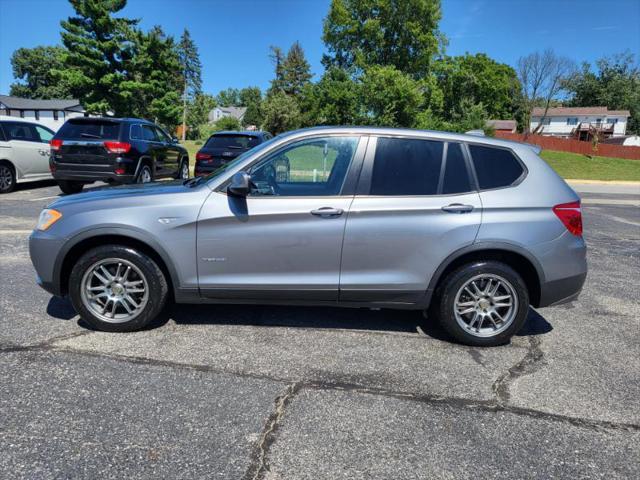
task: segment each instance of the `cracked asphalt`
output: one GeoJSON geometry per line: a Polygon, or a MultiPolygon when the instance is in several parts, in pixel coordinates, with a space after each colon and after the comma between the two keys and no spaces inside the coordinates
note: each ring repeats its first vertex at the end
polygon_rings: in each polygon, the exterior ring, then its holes
{"type": "Polygon", "coordinates": [[[531,311],[525,326],[509,345],[488,350],[452,344],[436,324],[415,312],[257,306],[179,306],[169,309],[167,323],[156,329],[127,334],[92,332],[80,321],[68,301],[52,297],[35,285],[26,240],[41,208],[58,195],[57,187],[46,181],[0,197],[0,479],[99,478],[347,479],[570,478],[640,478],[640,207],[640,191],[590,191],[582,195],[590,271],[582,296],[573,304],[531,311]]]}

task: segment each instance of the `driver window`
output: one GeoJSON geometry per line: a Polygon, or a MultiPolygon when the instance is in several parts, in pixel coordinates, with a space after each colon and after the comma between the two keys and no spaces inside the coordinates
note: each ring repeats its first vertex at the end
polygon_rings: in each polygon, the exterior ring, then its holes
{"type": "Polygon", "coordinates": [[[249,172],[253,185],[250,196],[332,196],[339,195],[358,144],[359,137],[327,137],[303,140],[288,146],[254,165],[249,172]]]}

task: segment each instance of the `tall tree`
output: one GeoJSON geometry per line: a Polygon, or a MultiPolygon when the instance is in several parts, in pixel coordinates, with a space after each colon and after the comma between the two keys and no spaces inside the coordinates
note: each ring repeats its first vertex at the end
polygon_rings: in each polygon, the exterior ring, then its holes
{"type": "Polygon", "coordinates": [[[524,110],[524,127],[525,135],[529,133],[530,116],[532,108],[537,104],[543,105],[545,109],[538,128],[541,127],[553,100],[562,92],[567,78],[573,74],[575,67],[574,62],[565,57],[557,56],[550,48],[541,53],[537,52],[519,58],[517,66],[517,71],[522,87],[524,110]]]}
{"type": "Polygon", "coordinates": [[[134,45],[131,58],[126,63],[126,80],[121,83],[121,95],[126,101],[127,109],[121,114],[151,119],[172,130],[180,123],[180,96],[182,92],[182,85],[178,55],[174,39],[166,35],[159,26],[155,26],[147,33],[136,30],[133,37],[134,45]]]}
{"type": "Polygon", "coordinates": [[[269,58],[270,58],[274,66],[275,73],[274,78],[271,82],[270,92],[275,92],[283,90],[284,80],[283,64],[284,62],[284,54],[281,48],[277,46],[272,45],[270,48],[269,58]]]}
{"type": "Polygon", "coordinates": [[[201,87],[202,83],[201,76],[201,64],[196,44],[192,39],[188,30],[185,28],[178,44],[178,55],[182,73],[183,89],[182,97],[183,102],[182,123],[182,140],[184,141],[186,137],[186,125],[187,107],[188,101],[193,99],[195,95],[201,92],[201,87]]]}
{"type": "Polygon", "coordinates": [[[239,104],[247,108],[243,120],[246,125],[253,125],[257,126],[261,125],[262,121],[261,107],[262,101],[262,94],[259,87],[246,87],[239,91],[239,104]]]}
{"type": "Polygon", "coordinates": [[[640,66],[636,63],[634,54],[625,52],[601,58],[596,61],[595,69],[588,63],[583,64],[581,70],[572,75],[565,83],[565,87],[570,95],[569,105],[574,106],[605,106],[613,110],[629,110],[631,114],[627,127],[627,133],[640,133],[640,66]]]}
{"type": "Polygon", "coordinates": [[[263,128],[275,135],[279,134],[288,130],[294,129],[299,127],[301,122],[299,106],[294,98],[281,91],[275,92],[268,95],[264,103],[263,108],[264,115],[263,128]]]}
{"type": "Polygon", "coordinates": [[[361,84],[353,79],[345,70],[335,67],[330,67],[318,82],[302,94],[303,125],[307,126],[320,125],[354,125],[360,122],[361,117],[360,96],[361,84]]]}
{"type": "Polygon", "coordinates": [[[61,33],[63,45],[66,49],[64,68],[52,72],[68,85],[73,96],[79,97],[89,112],[104,113],[111,111],[117,114],[127,109],[126,101],[121,94],[121,83],[127,78],[124,66],[131,57],[133,45],[131,40],[133,27],[137,24],[137,20],[113,16],[125,7],[127,0],[69,0],[77,14],[60,23],[64,29],[61,33]]]}
{"type": "Polygon", "coordinates": [[[443,94],[442,114],[444,118],[451,118],[462,113],[469,105],[480,104],[484,105],[488,116],[497,119],[507,119],[514,118],[519,111],[521,86],[516,73],[512,67],[498,62],[481,53],[474,55],[467,54],[454,57],[445,56],[434,62],[433,69],[438,85],[443,94]]]}
{"type": "Polygon", "coordinates": [[[217,105],[222,107],[239,106],[240,104],[240,91],[236,88],[230,88],[232,87],[226,89],[219,92],[216,98],[217,105]]]}
{"type": "Polygon", "coordinates": [[[72,97],[69,87],[54,73],[64,68],[64,61],[65,49],[59,46],[38,46],[33,48],[20,48],[14,52],[11,58],[11,62],[14,78],[22,80],[12,84],[10,94],[19,97],[49,99],[55,98],[64,99],[72,97]]]}
{"type": "Polygon", "coordinates": [[[204,93],[198,93],[193,99],[187,109],[187,138],[192,139],[197,139],[202,137],[203,131],[203,126],[208,123],[209,114],[216,105],[215,98],[211,95],[204,93]]]}
{"type": "Polygon", "coordinates": [[[440,0],[332,0],[328,16],[324,19],[323,39],[329,51],[329,55],[324,55],[323,62],[327,68],[331,65],[346,69],[362,70],[371,65],[384,65],[393,66],[398,70],[418,78],[426,75],[433,58],[440,50],[445,41],[443,36],[438,30],[438,24],[441,18],[440,0]]]}
{"type": "Polygon", "coordinates": [[[297,40],[291,46],[282,65],[282,90],[289,95],[299,95],[304,87],[307,85],[312,77],[310,70],[310,65],[306,59],[304,51],[297,40]]]}

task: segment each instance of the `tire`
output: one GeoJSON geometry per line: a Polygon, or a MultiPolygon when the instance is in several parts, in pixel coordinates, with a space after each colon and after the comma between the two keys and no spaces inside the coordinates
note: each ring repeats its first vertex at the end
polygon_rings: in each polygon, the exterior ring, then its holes
{"type": "Polygon", "coordinates": [[[12,192],[15,188],[16,184],[16,176],[15,171],[12,165],[8,163],[0,163],[0,194],[8,193],[12,192]]]}
{"type": "Polygon", "coordinates": [[[151,324],[163,310],[168,297],[168,283],[162,271],[154,260],[144,253],[130,247],[119,245],[107,245],[94,248],[83,254],[73,268],[69,280],[69,296],[74,307],[82,319],[95,329],[110,332],[127,332],[139,330],[151,324]]]}
{"type": "Polygon", "coordinates": [[[508,265],[495,261],[479,261],[462,266],[448,274],[439,286],[436,295],[436,314],[443,328],[458,342],[473,346],[494,346],[506,344],[522,327],[527,317],[529,305],[529,297],[527,288],[521,276],[508,265]]]}
{"type": "Polygon", "coordinates": [[[150,166],[146,164],[144,164],[141,168],[136,179],[136,183],[146,183],[153,182],[154,177],[153,176],[153,172],[150,166]]]}
{"type": "Polygon", "coordinates": [[[180,164],[180,166],[177,174],[176,175],[176,179],[180,179],[185,180],[189,179],[189,168],[188,161],[187,159],[183,159],[180,164]]]}
{"type": "Polygon", "coordinates": [[[70,195],[71,194],[75,194],[81,192],[84,186],[84,183],[75,181],[59,180],[58,183],[59,187],[63,193],[70,195]]]}

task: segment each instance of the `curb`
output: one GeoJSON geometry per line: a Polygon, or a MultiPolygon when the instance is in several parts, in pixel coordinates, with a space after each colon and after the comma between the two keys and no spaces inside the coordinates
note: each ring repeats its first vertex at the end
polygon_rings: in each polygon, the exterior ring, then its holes
{"type": "Polygon", "coordinates": [[[566,182],[570,184],[583,184],[606,185],[617,185],[636,186],[640,187],[640,181],[606,181],[594,180],[572,179],[565,179],[566,182]]]}

